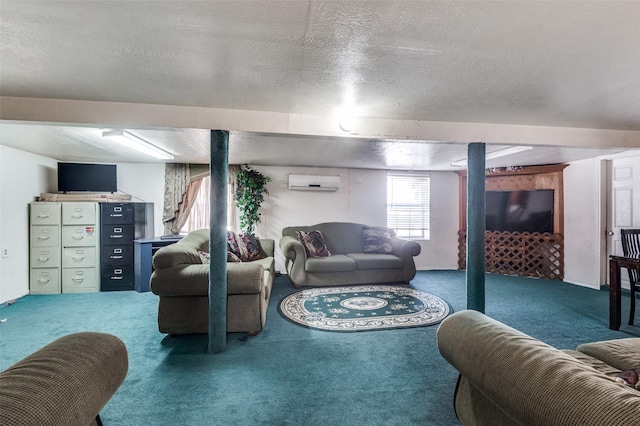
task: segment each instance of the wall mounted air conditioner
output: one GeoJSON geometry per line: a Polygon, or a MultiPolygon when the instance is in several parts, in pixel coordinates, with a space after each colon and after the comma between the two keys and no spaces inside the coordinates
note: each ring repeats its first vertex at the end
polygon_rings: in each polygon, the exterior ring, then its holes
{"type": "Polygon", "coordinates": [[[288,188],[291,190],[325,191],[338,191],[340,184],[340,176],[322,175],[311,175],[289,174],[288,188]]]}

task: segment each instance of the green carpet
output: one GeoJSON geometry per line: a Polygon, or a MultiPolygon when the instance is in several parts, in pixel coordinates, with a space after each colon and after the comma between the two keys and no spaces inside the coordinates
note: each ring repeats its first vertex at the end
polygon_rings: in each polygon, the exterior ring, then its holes
{"type": "MultiPolygon", "coordinates": [[[[294,290],[287,277],[276,277],[265,330],[251,339],[241,334],[229,334],[226,352],[216,355],[206,355],[206,335],[171,338],[158,333],[156,319],[157,297],[150,293],[116,292],[25,297],[0,311],[0,317],[8,320],[0,325],[0,368],[4,369],[58,337],[72,332],[88,330],[112,333],[124,341],[129,351],[130,369],[124,383],[100,414],[106,425],[206,425],[457,425],[452,406],[452,397],[457,374],[438,354],[435,337],[437,326],[359,333],[332,333],[300,327],[281,317],[276,304],[294,290]]],[[[640,327],[624,325],[617,331],[608,330],[608,293],[553,281],[486,275],[487,314],[550,344],[562,348],[571,348],[588,341],[640,336],[640,327]]],[[[419,271],[411,285],[447,300],[455,311],[464,310],[466,301],[464,271],[419,271]]],[[[623,324],[628,315],[629,297],[627,292],[623,296],[623,324]]]]}

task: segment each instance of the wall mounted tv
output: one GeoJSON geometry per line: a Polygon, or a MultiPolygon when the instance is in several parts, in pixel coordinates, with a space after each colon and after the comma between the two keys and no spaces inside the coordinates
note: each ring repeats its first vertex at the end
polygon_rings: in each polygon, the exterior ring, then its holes
{"type": "Polygon", "coordinates": [[[554,233],[554,190],[537,190],[523,191],[486,191],[486,230],[493,231],[554,233]]]}
{"type": "Polygon", "coordinates": [[[113,193],[117,192],[117,186],[116,165],[102,164],[74,163],[58,162],[58,191],[63,193],[79,191],[96,192],[108,192],[113,193]]]}

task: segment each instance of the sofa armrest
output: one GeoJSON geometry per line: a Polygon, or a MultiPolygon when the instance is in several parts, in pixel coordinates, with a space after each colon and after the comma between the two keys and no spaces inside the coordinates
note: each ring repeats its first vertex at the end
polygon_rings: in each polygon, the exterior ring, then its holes
{"type": "Polygon", "coordinates": [[[153,255],[152,262],[154,269],[168,269],[179,265],[202,264],[198,250],[198,249],[188,244],[180,242],[162,247],[153,255]]]}
{"type": "Polygon", "coordinates": [[[0,373],[0,424],[5,425],[23,424],[34,425],[56,424],[63,425],[90,425],[124,380],[128,369],[128,356],[126,347],[120,339],[110,334],[91,332],[81,332],[72,334],[59,338],[0,373]]]}
{"type": "Polygon", "coordinates": [[[260,244],[263,254],[267,257],[272,257],[274,256],[275,246],[275,240],[271,239],[259,239],[260,244]]]}
{"type": "MultiPolygon", "coordinates": [[[[442,322],[437,331],[437,343],[441,354],[463,377],[475,391],[470,394],[487,399],[517,424],[558,424],[574,426],[616,424],[629,424],[637,421],[638,407],[640,396],[637,391],[620,384],[586,364],[544,343],[475,311],[468,310],[452,314],[442,322]]],[[[456,396],[456,407],[472,411],[475,403],[469,400],[460,405],[456,396]]],[[[460,417],[479,419],[468,411],[460,417]]],[[[497,424],[493,422],[475,421],[474,424],[497,424]]]]}
{"type": "Polygon", "coordinates": [[[280,240],[280,248],[285,258],[294,261],[298,260],[302,262],[303,266],[306,261],[307,256],[306,251],[304,247],[300,241],[290,236],[283,236],[280,240]]]}
{"type": "Polygon", "coordinates": [[[395,236],[391,238],[391,243],[393,251],[393,254],[403,259],[410,259],[415,256],[419,255],[421,251],[421,247],[419,243],[415,241],[411,240],[403,239],[395,236]]]}
{"type": "Polygon", "coordinates": [[[240,263],[227,263],[227,294],[256,294],[261,292],[263,288],[264,268],[261,264],[253,262],[244,262],[240,263]]]}

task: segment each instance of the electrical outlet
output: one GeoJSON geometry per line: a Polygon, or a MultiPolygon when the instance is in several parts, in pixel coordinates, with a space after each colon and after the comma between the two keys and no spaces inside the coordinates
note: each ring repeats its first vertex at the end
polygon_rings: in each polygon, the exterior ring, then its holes
{"type": "Polygon", "coordinates": [[[9,251],[7,247],[3,247],[2,250],[2,258],[6,258],[9,257],[9,251]]]}

